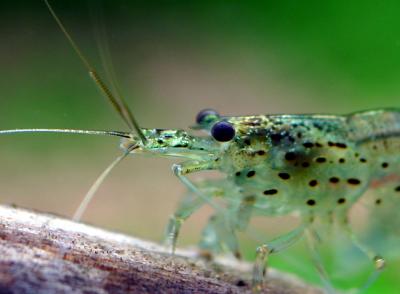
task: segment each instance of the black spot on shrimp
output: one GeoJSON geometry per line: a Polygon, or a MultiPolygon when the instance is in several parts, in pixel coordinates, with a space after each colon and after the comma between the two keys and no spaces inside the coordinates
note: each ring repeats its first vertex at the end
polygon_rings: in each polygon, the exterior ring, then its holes
{"type": "Polygon", "coordinates": [[[282,172],[277,175],[281,178],[281,179],[286,180],[290,179],[290,174],[289,174],[285,172],[282,172]]]}
{"type": "Polygon", "coordinates": [[[292,161],[296,159],[297,158],[297,154],[295,152],[291,151],[287,152],[285,155],[285,159],[288,161],[292,161]]]}
{"type": "Polygon", "coordinates": [[[263,191],[263,194],[266,195],[274,195],[278,193],[278,190],[276,189],[271,189],[263,191]]]}
{"type": "Polygon", "coordinates": [[[316,205],[316,201],[314,199],[311,199],[307,200],[306,204],[309,206],[315,206],[316,205]]]}
{"type": "Polygon", "coordinates": [[[329,180],[330,183],[335,184],[339,183],[340,179],[339,178],[334,176],[335,177],[331,177],[329,180]]]}
{"type": "Polygon", "coordinates": [[[353,185],[358,185],[362,182],[358,179],[356,178],[350,178],[347,180],[348,184],[353,185]]]}
{"type": "Polygon", "coordinates": [[[324,157],[318,157],[314,160],[318,163],[324,163],[328,160],[324,157]]]}
{"type": "Polygon", "coordinates": [[[247,172],[246,176],[249,178],[255,176],[256,172],[253,170],[251,170],[247,172]]]}

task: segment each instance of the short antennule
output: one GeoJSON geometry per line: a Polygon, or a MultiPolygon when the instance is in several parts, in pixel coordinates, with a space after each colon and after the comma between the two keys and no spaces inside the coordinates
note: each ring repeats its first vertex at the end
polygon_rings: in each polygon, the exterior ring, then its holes
{"type": "Polygon", "coordinates": [[[113,94],[104,82],[95,69],[89,62],[88,60],[75,42],[70,34],[67,30],[62,22],[57,15],[48,1],[49,0],[44,0],[44,1],[52,16],[58,25],[70,44],[73,49],[81,60],[84,65],[89,73],[90,76],[100,90],[107,98],[111,103],[115,109],[131,130],[136,132],[144,145],[147,141],[147,140],[133,115],[123,98],[113,94]]]}

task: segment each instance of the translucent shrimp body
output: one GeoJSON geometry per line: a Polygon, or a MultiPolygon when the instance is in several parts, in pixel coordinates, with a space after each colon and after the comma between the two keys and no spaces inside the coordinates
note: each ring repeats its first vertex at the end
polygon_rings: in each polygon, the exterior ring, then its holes
{"type": "MultiPolygon", "coordinates": [[[[123,146],[127,146],[134,142],[140,146],[131,153],[146,153],[163,156],[176,156],[198,161],[200,165],[207,165],[208,169],[218,170],[226,175],[226,180],[240,192],[239,200],[252,198],[257,212],[266,215],[281,215],[296,211],[304,215],[310,214],[317,215],[339,210],[347,210],[363,193],[370,185],[371,181],[376,181],[391,174],[400,174],[399,158],[397,154],[400,144],[400,112],[395,110],[387,111],[378,110],[358,113],[345,116],[323,115],[267,115],[236,117],[220,117],[217,121],[225,121],[232,125],[235,130],[235,137],[228,142],[219,142],[210,135],[202,137],[190,135],[184,130],[142,130],[149,142],[143,144],[138,140],[125,139],[123,146]]],[[[206,131],[210,128],[202,126],[206,131]]]]}
{"type": "MultiPolygon", "coordinates": [[[[358,241],[349,228],[347,219],[348,211],[369,188],[374,189],[378,183],[385,181],[385,198],[400,196],[400,159],[398,155],[400,148],[400,110],[374,110],[341,116],[331,115],[265,115],[234,117],[221,117],[215,112],[204,117],[196,128],[205,130],[209,136],[193,136],[182,130],[142,130],[148,141],[142,144],[139,139],[124,139],[124,146],[139,144],[131,153],[145,153],[163,156],[178,156],[188,160],[174,167],[174,172],[192,192],[183,199],[167,228],[168,243],[174,250],[180,227],[184,220],[204,203],[213,203],[213,196],[225,200],[225,207],[218,206],[204,232],[201,244],[204,248],[219,251],[225,249],[231,250],[236,256],[240,255],[235,232],[246,228],[251,217],[255,215],[275,216],[296,213],[302,220],[301,226],[283,236],[263,245],[258,249],[254,277],[255,285],[261,285],[266,260],[269,254],[280,251],[295,242],[305,233],[311,230],[316,218],[338,223],[354,242],[374,263],[377,271],[369,280],[373,280],[384,266],[383,258],[358,241]],[[217,170],[226,176],[222,179],[193,183],[186,178],[187,174],[204,170],[217,170]],[[230,140],[219,140],[222,135],[214,130],[222,122],[229,131],[235,130],[230,140]]],[[[326,273],[320,272],[329,289],[330,285],[326,273]]],[[[311,236],[311,247],[314,248],[313,241],[311,236]]]]}

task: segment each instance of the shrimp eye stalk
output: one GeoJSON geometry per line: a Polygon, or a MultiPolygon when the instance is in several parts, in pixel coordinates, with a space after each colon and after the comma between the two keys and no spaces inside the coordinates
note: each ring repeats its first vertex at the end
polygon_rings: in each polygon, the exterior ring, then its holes
{"type": "Polygon", "coordinates": [[[204,109],[197,114],[196,119],[196,123],[200,125],[206,125],[213,122],[218,119],[220,118],[220,116],[218,112],[212,109],[204,109]]]}

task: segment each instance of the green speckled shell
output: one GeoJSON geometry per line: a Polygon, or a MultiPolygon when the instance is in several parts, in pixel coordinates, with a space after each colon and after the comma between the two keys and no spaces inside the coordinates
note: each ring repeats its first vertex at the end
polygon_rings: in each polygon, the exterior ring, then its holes
{"type": "Polygon", "coordinates": [[[283,214],[298,211],[304,214],[311,211],[316,215],[350,207],[368,188],[372,188],[382,181],[388,181],[387,193],[400,194],[396,189],[400,184],[400,158],[398,154],[400,147],[400,113],[396,111],[370,111],[346,116],[300,115],[253,116],[225,118],[235,127],[237,134],[234,140],[225,144],[220,170],[228,175],[228,180],[233,182],[239,189],[238,197],[256,200],[255,205],[258,214],[272,215],[283,214]]]}

